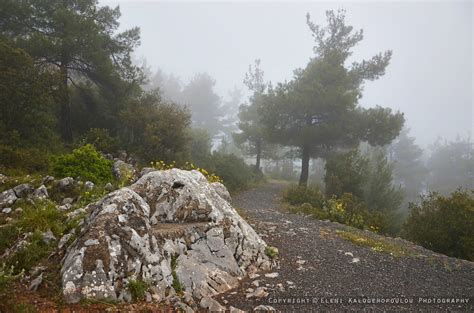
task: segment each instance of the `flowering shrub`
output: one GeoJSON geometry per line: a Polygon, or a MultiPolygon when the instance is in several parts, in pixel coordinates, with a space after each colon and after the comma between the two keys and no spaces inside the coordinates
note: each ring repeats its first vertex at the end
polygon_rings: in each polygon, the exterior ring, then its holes
{"type": "Polygon", "coordinates": [[[374,232],[378,232],[384,228],[384,219],[377,213],[369,213],[365,204],[356,197],[349,193],[345,193],[338,197],[334,196],[327,200],[318,188],[313,188],[297,187],[293,186],[286,190],[284,197],[285,201],[292,205],[290,210],[294,212],[298,212],[312,215],[315,219],[328,220],[345,224],[357,228],[370,230],[374,232]]]}

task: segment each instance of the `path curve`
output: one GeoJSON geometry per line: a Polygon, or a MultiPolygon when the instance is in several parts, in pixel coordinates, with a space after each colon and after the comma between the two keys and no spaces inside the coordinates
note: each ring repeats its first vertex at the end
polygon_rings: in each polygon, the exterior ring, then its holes
{"type": "Polygon", "coordinates": [[[233,206],[247,214],[250,223],[268,244],[279,248],[279,266],[271,272],[279,273],[277,278],[264,277],[264,273],[253,279],[245,278],[239,287],[215,298],[222,304],[249,311],[259,305],[268,305],[285,312],[289,311],[350,310],[369,310],[424,311],[429,312],[443,310],[472,311],[474,298],[474,263],[440,255],[400,239],[386,239],[368,232],[361,231],[336,223],[316,220],[310,217],[296,214],[285,213],[280,204],[280,195],[286,185],[278,182],[270,182],[234,196],[233,206]],[[340,237],[340,231],[348,231],[378,240],[382,238],[394,244],[401,245],[412,251],[413,255],[397,257],[365,247],[359,246],[340,237]],[[350,299],[364,302],[364,298],[379,301],[408,301],[413,300],[413,304],[352,304],[350,299]],[[458,299],[471,297],[468,304],[427,304],[442,298],[458,299]],[[259,298],[247,298],[250,289],[257,289],[255,281],[268,292],[268,296],[259,298]],[[423,303],[419,303],[420,297],[424,297],[423,303]],[[284,301],[293,303],[285,305],[284,301]]]}

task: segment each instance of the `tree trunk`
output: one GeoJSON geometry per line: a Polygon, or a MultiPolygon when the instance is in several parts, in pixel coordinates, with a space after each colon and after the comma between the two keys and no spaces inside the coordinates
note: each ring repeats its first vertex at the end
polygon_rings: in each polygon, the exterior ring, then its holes
{"type": "Polygon", "coordinates": [[[302,151],[302,166],[300,179],[299,184],[301,186],[307,186],[308,179],[309,173],[309,166],[310,154],[309,147],[307,146],[303,146],[302,151]]]}
{"type": "Polygon", "coordinates": [[[256,143],[256,163],[255,168],[257,172],[260,171],[261,156],[262,152],[262,144],[261,139],[258,139],[256,143]]]}
{"type": "Polygon", "coordinates": [[[68,74],[67,63],[63,62],[60,67],[61,82],[60,89],[60,120],[59,118],[60,125],[60,129],[61,135],[63,140],[68,143],[72,142],[71,115],[69,96],[68,89],[68,74]]]}

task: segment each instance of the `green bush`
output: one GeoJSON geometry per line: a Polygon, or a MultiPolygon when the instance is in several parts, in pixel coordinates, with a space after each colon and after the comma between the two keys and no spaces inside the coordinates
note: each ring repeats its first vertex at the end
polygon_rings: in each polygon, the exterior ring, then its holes
{"type": "Polygon", "coordinates": [[[52,163],[52,167],[53,175],[60,177],[80,177],[85,180],[89,180],[95,183],[104,183],[113,181],[112,170],[112,162],[106,159],[97,151],[93,145],[88,144],[73,150],[72,153],[53,158],[52,163]]]}
{"type": "Polygon", "coordinates": [[[301,205],[306,203],[311,205],[311,207],[318,208],[322,208],[324,205],[326,200],[323,194],[318,187],[307,187],[301,186],[293,185],[284,191],[283,197],[284,201],[292,205],[301,205]]]}
{"type": "Polygon", "coordinates": [[[224,181],[224,185],[231,191],[241,190],[247,188],[251,185],[260,181],[263,179],[263,175],[254,171],[253,167],[246,164],[243,159],[231,154],[225,154],[216,152],[212,154],[210,167],[208,168],[224,181]]]}
{"type": "Polygon", "coordinates": [[[364,202],[353,195],[349,193],[342,194],[339,198],[333,197],[327,200],[317,186],[308,188],[297,186],[290,186],[284,193],[283,199],[291,205],[290,210],[295,213],[302,213],[312,215],[315,219],[326,220],[342,223],[350,226],[362,229],[366,229],[377,232],[386,230],[386,219],[379,213],[373,212],[369,212],[364,202]]]}
{"type": "Polygon", "coordinates": [[[265,253],[269,258],[273,260],[273,259],[277,258],[278,254],[279,254],[279,250],[275,247],[271,246],[266,246],[265,249],[265,253]]]}
{"type": "Polygon", "coordinates": [[[149,289],[149,285],[145,282],[142,280],[137,279],[135,280],[129,280],[127,286],[132,296],[132,298],[134,302],[143,300],[145,298],[145,294],[148,290],[149,289]]]}
{"type": "Polygon", "coordinates": [[[410,214],[404,225],[402,233],[404,237],[429,249],[451,256],[474,261],[474,190],[468,191],[457,190],[447,197],[432,193],[422,199],[420,205],[410,204],[410,214]]]}

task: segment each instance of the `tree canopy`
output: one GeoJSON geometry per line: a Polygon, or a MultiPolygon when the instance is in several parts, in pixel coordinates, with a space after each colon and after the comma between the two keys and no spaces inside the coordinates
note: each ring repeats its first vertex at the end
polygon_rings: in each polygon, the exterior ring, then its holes
{"type": "Polygon", "coordinates": [[[352,53],[352,49],[364,38],[362,30],[353,32],[353,27],[345,25],[345,12],[340,10],[336,13],[332,11],[327,12],[327,26],[323,28],[314,24],[307,14],[307,22],[315,42],[314,50],[315,54],[305,68],[296,70],[294,79],[290,82],[280,83],[266,94],[262,108],[266,134],[271,141],[284,145],[300,148],[302,167],[300,184],[307,185],[310,158],[325,157],[332,149],[356,147],[362,141],[366,141],[373,145],[384,145],[390,143],[398,134],[404,122],[403,114],[399,113],[393,114],[389,108],[378,107],[367,109],[358,106],[358,100],[361,99],[364,81],[377,79],[383,75],[391,57],[391,51],[380,53],[368,60],[353,63],[349,66],[345,66],[352,53]]]}
{"type": "Polygon", "coordinates": [[[71,141],[73,137],[71,123],[71,115],[69,93],[68,87],[69,83],[75,84],[80,80],[86,79],[96,85],[109,87],[122,81],[131,82],[141,80],[141,73],[137,67],[132,64],[130,55],[134,47],[139,44],[139,29],[135,28],[119,33],[117,31],[119,25],[118,20],[120,16],[119,8],[99,7],[97,0],[20,0],[4,0],[1,5],[1,35],[12,40],[19,47],[24,49],[30,54],[37,64],[47,67],[57,67],[61,76],[59,85],[60,121],[61,134],[64,140],[71,141]]]}

